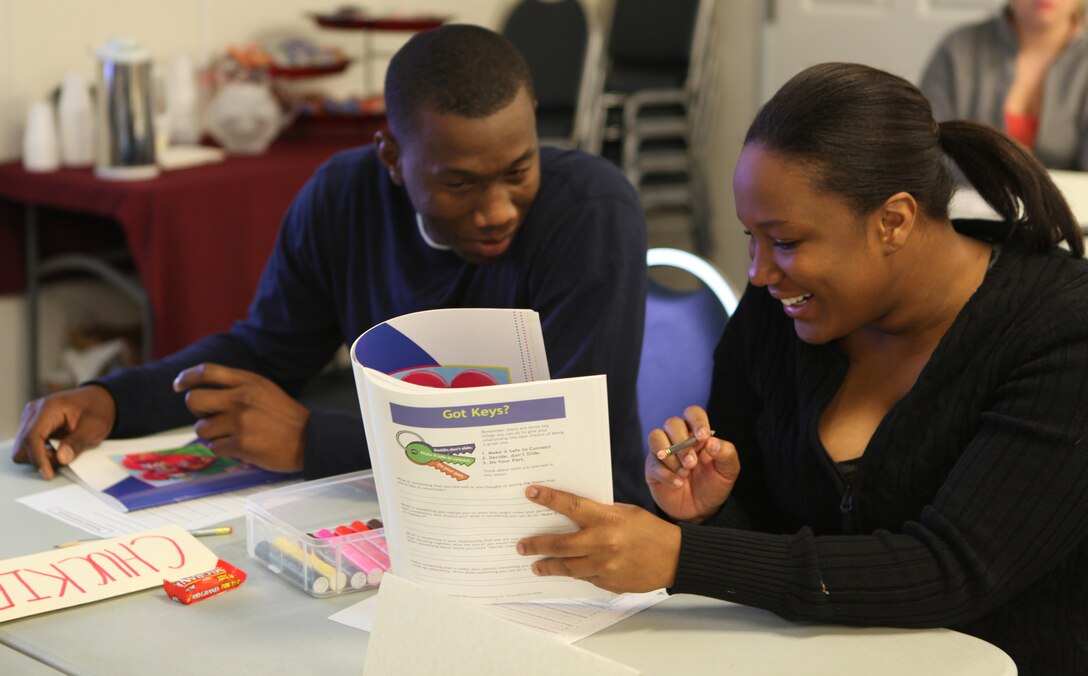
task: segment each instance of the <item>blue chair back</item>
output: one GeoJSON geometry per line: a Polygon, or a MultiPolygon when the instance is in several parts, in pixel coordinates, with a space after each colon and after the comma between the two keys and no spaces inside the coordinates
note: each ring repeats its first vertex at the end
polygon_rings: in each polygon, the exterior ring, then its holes
{"type": "Polygon", "coordinates": [[[713,370],[713,354],[729,316],[735,311],[737,300],[735,294],[720,274],[709,263],[690,253],[672,249],[651,249],[648,253],[649,267],[672,267],[686,272],[693,278],[694,286],[681,289],[670,288],[650,278],[648,286],[645,329],[637,387],[644,451],[649,432],[661,426],[667,418],[681,414],[686,406],[694,404],[705,406],[708,400],[713,370]]]}

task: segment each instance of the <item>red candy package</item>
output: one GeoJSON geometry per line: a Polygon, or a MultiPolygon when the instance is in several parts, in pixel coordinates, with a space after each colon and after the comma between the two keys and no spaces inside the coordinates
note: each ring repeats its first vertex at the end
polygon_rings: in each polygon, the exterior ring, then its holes
{"type": "Polygon", "coordinates": [[[164,580],[163,585],[165,591],[170,598],[181,603],[188,605],[205,598],[219,594],[239,586],[246,578],[245,572],[220,558],[215,568],[205,572],[175,581],[164,580]]]}

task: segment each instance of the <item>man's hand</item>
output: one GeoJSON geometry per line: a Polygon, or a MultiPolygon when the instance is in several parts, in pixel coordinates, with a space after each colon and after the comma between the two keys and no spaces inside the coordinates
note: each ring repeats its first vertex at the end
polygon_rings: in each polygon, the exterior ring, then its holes
{"type": "Polygon", "coordinates": [[[679,527],[669,523],[638,507],[624,504],[605,505],[562,491],[536,485],[527,487],[526,496],[532,501],[569,517],[580,527],[581,531],[571,534],[536,536],[521,540],[516,547],[519,554],[552,557],[536,561],[532,566],[533,574],[545,576],[558,575],[584,579],[606,590],[618,593],[651,591],[673,585],[678,562],[681,535],[679,527]]]}
{"type": "Polygon", "coordinates": [[[676,520],[699,523],[715,513],[727,499],[740,472],[740,465],[735,447],[731,444],[711,436],[706,412],[699,406],[691,406],[686,409],[683,418],[674,417],[666,421],[664,428],[652,431],[648,439],[650,450],[646,457],[645,477],[652,495],[660,508],[676,520]],[[692,436],[698,440],[695,445],[668,456],[665,449],[692,436]]]}
{"type": "Polygon", "coordinates": [[[268,379],[251,372],[208,363],[189,368],[181,372],[174,381],[174,390],[186,393],[185,402],[190,411],[200,419],[194,428],[198,437],[206,441],[213,452],[220,456],[234,458],[275,472],[293,472],[302,470],[306,427],[310,412],[268,379]]]}
{"type": "Polygon", "coordinates": [[[24,409],[13,447],[13,462],[34,464],[43,479],[53,479],[56,465],[66,465],[87,447],[103,441],[112,429],[116,418],[116,403],[107,390],[97,385],[89,385],[47,396],[28,403],[24,409]],[[56,450],[49,444],[50,439],[57,440],[56,450]]]}

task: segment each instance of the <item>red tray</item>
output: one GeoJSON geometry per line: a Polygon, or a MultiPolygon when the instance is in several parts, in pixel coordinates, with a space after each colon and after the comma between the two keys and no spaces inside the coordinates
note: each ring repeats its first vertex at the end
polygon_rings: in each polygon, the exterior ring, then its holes
{"type": "Polygon", "coordinates": [[[435,28],[445,23],[447,17],[427,16],[385,17],[377,16],[343,16],[324,14],[311,14],[312,18],[322,27],[340,29],[388,31],[422,31],[435,28]]]}
{"type": "Polygon", "coordinates": [[[350,63],[352,59],[346,59],[334,63],[311,66],[293,67],[284,67],[273,64],[269,65],[269,74],[275,77],[288,79],[303,78],[335,74],[344,71],[350,63]]]}

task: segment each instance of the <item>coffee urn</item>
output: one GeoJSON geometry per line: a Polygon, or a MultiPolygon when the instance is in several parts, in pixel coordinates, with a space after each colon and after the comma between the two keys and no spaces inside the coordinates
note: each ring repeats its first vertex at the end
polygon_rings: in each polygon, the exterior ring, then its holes
{"type": "Polygon", "coordinates": [[[98,178],[110,180],[142,180],[156,177],[159,172],[156,162],[154,125],[152,65],[149,53],[135,40],[122,38],[109,41],[96,50],[97,61],[96,132],[95,174],[98,178]]]}

